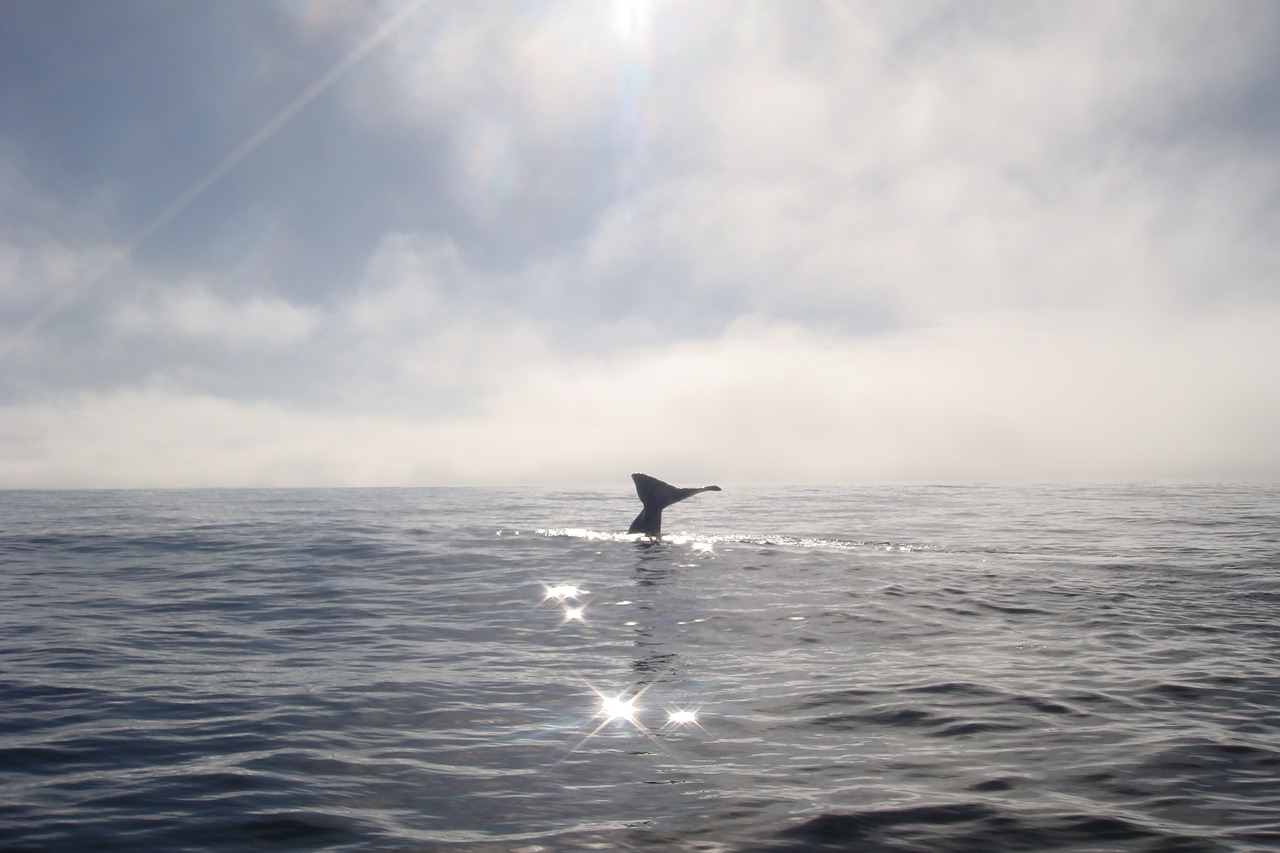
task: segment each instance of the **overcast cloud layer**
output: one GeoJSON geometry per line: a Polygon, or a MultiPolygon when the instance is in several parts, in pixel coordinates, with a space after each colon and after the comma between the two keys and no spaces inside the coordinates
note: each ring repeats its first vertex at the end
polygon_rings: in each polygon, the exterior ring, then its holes
{"type": "Polygon", "coordinates": [[[1280,6],[1269,2],[703,3],[631,2],[92,2],[10,2],[0,34],[0,487],[402,484],[621,481],[634,469],[686,481],[893,482],[1280,480],[1280,6]]]}

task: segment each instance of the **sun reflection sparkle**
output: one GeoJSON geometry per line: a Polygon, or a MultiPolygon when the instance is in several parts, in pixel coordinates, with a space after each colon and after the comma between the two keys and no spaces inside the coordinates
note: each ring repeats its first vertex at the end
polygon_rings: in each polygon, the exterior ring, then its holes
{"type": "Polygon", "coordinates": [[[635,697],[626,698],[622,695],[615,697],[606,697],[602,699],[600,712],[605,718],[607,722],[620,719],[632,724],[637,724],[636,718],[637,710],[635,703],[635,697]]]}
{"type": "Polygon", "coordinates": [[[611,695],[590,686],[590,691],[598,698],[598,707],[591,719],[600,719],[599,724],[584,738],[583,744],[611,723],[620,721],[629,725],[648,737],[653,736],[639,718],[642,709],[638,703],[647,687],[635,692],[624,691],[611,695]]]}
{"type": "Polygon", "coordinates": [[[675,729],[695,729],[705,736],[706,732],[698,719],[700,708],[670,707],[666,708],[666,720],[655,730],[643,723],[642,716],[645,712],[640,702],[644,695],[655,684],[651,682],[637,689],[627,689],[615,694],[603,692],[590,684],[586,685],[597,701],[594,712],[580,731],[582,736],[559,761],[564,760],[582,748],[612,724],[622,723],[624,729],[628,728],[642,735],[663,752],[670,754],[665,741],[669,740],[675,729]]]}
{"type": "Polygon", "coordinates": [[[544,585],[544,601],[555,599],[556,601],[563,602],[569,599],[578,600],[586,591],[572,584],[561,584],[552,586],[544,585]]]}

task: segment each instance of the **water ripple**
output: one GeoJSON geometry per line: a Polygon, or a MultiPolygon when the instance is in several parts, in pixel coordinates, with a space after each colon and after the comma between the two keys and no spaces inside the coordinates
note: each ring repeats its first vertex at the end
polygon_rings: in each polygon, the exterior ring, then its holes
{"type": "Polygon", "coordinates": [[[408,490],[73,493],[3,493],[0,562],[0,846],[9,849],[136,849],[795,850],[1258,849],[1279,844],[1280,678],[1276,673],[1280,497],[1274,490],[1214,488],[915,489],[726,491],[720,504],[681,509],[689,530],[655,543],[617,532],[634,512],[632,496],[608,490],[408,490]]]}

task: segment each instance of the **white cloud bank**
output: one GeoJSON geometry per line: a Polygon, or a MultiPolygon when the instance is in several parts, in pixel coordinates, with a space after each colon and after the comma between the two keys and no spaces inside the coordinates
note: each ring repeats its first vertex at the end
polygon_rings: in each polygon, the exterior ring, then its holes
{"type": "Polygon", "coordinates": [[[10,486],[332,485],[596,481],[618,479],[639,468],[728,482],[1061,481],[1180,479],[1268,480],[1280,476],[1280,452],[1272,438],[1280,407],[1269,376],[1280,359],[1279,313],[1187,319],[1171,336],[1169,327],[1076,318],[1055,324],[1009,315],[973,316],[947,327],[854,340],[751,320],[737,323],[722,339],[617,353],[609,358],[548,359],[517,365],[490,385],[474,412],[441,418],[352,415],[189,395],[159,387],[77,397],[4,410],[0,481],[10,486]]]}

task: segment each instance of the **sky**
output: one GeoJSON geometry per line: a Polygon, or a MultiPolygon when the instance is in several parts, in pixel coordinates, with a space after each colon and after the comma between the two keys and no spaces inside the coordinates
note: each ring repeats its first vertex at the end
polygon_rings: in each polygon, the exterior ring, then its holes
{"type": "Polygon", "coordinates": [[[1280,3],[1179,1],[775,2],[340,0],[3,0],[0,34],[0,488],[612,483],[640,470],[676,482],[881,484],[1280,480],[1280,3]]]}

